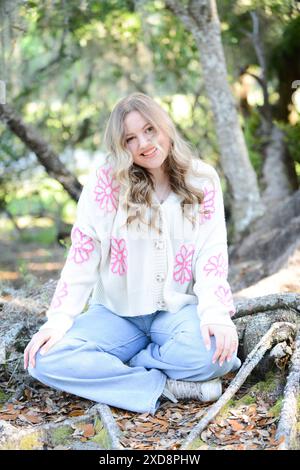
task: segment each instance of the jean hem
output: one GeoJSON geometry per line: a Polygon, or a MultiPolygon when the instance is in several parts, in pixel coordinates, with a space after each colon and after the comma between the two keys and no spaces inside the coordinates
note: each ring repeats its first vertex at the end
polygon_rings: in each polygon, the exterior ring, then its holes
{"type": "Polygon", "coordinates": [[[161,380],[156,390],[155,391],[155,396],[151,401],[149,413],[153,415],[154,415],[157,410],[158,406],[156,406],[156,404],[163,391],[164,390],[167,378],[167,376],[163,373],[162,372],[161,380]],[[157,391],[159,391],[158,395],[157,392],[157,391]]]}

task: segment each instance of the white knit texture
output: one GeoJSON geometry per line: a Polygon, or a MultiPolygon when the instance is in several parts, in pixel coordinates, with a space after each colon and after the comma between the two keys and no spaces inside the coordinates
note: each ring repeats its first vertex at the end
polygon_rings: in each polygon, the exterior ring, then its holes
{"type": "MultiPolygon", "coordinates": [[[[76,219],[72,232],[72,244],[50,307],[47,313],[48,321],[41,328],[56,328],[65,332],[71,327],[76,316],[83,312],[89,299],[91,303],[100,303],[118,315],[131,317],[150,314],[158,310],[164,310],[175,313],[187,304],[196,304],[199,317],[199,324],[219,324],[233,326],[230,314],[234,312],[230,287],[227,281],[227,240],[222,191],[218,175],[212,166],[199,161],[195,162],[199,170],[210,175],[214,183],[214,187],[207,176],[190,182],[204,191],[205,198],[197,213],[197,222],[195,228],[183,217],[180,205],[181,198],[172,191],[168,197],[159,207],[163,233],[151,232],[144,226],[141,233],[134,225],[127,227],[125,223],[128,214],[124,212],[122,194],[114,178],[110,160],[102,160],[92,171],[79,199],[76,219]]],[[[153,194],[153,202],[158,202],[153,194]]]]}

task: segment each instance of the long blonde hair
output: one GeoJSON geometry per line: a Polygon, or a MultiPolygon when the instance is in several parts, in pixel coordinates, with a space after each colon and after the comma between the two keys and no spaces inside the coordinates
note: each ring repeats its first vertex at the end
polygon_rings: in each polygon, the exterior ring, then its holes
{"type": "MultiPolygon", "coordinates": [[[[153,127],[157,132],[158,128],[170,138],[170,151],[163,165],[164,170],[168,176],[171,190],[182,198],[181,205],[182,211],[194,224],[194,217],[190,218],[184,207],[192,207],[196,204],[201,204],[204,198],[204,193],[190,184],[187,176],[203,176],[198,173],[193,165],[193,161],[197,158],[190,144],[185,141],[179,134],[173,122],[166,111],[155,101],[146,94],[135,92],[117,102],[110,115],[104,134],[104,140],[108,151],[114,162],[114,175],[118,184],[124,189],[124,205],[129,215],[126,222],[127,226],[135,220],[147,224],[151,227],[155,226],[155,221],[159,216],[159,206],[153,202],[152,198],[154,187],[152,177],[148,170],[134,163],[131,153],[126,148],[124,121],[127,114],[133,111],[138,111],[153,127]],[[150,221],[145,221],[145,208],[152,208],[150,221]]],[[[160,148],[154,137],[151,143],[160,148]]],[[[159,234],[162,228],[158,223],[159,234]]]]}

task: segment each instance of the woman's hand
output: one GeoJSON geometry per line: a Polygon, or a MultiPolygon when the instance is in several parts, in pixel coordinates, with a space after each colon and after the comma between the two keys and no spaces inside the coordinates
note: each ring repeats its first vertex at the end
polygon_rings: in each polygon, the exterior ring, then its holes
{"type": "Polygon", "coordinates": [[[31,340],[24,351],[24,369],[27,369],[28,365],[34,368],[35,366],[35,356],[38,351],[42,347],[40,352],[42,355],[47,353],[51,347],[59,341],[63,337],[65,333],[63,333],[56,329],[50,328],[46,328],[41,330],[34,334],[31,340]]]}
{"type": "Polygon", "coordinates": [[[219,359],[220,366],[222,366],[225,360],[230,361],[234,352],[238,349],[238,337],[236,328],[233,324],[233,326],[210,324],[201,326],[201,330],[206,348],[210,351],[211,343],[210,336],[215,336],[216,344],[216,350],[211,362],[215,363],[219,359]]]}

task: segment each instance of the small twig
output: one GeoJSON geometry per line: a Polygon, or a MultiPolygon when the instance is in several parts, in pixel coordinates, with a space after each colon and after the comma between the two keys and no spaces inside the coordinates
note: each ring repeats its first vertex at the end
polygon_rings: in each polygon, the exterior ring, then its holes
{"type": "Polygon", "coordinates": [[[299,392],[300,370],[300,334],[299,332],[295,344],[295,350],[291,358],[291,361],[289,373],[284,391],[284,396],[279,423],[277,428],[276,437],[277,440],[282,441],[280,444],[280,450],[288,450],[293,448],[296,439],[299,392]]]}
{"type": "Polygon", "coordinates": [[[12,325],[10,329],[4,333],[3,334],[1,330],[0,332],[0,365],[5,364],[6,360],[7,352],[14,344],[19,335],[24,327],[25,324],[23,320],[13,325],[12,325]]]}
{"type": "Polygon", "coordinates": [[[249,354],[241,368],[233,380],[219,400],[210,407],[208,411],[195,427],[192,430],[182,445],[180,449],[190,449],[193,442],[226,404],[239,389],[252,371],[262,358],[267,350],[271,348],[272,344],[275,342],[283,341],[290,336],[295,334],[296,327],[292,324],[287,322],[275,322],[249,354]]]}
{"type": "Polygon", "coordinates": [[[21,357],[20,357],[10,377],[7,383],[7,387],[9,386],[15,374],[15,373],[17,370],[23,358],[21,357]]]}

